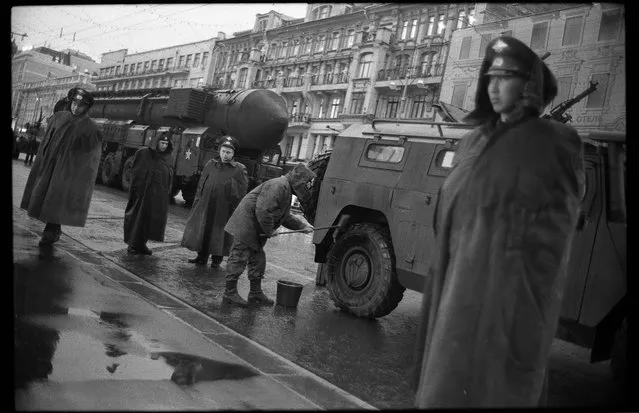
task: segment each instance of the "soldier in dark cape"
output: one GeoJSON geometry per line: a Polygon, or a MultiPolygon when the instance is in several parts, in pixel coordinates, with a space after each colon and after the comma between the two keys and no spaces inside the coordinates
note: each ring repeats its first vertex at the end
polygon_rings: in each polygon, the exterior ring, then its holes
{"type": "Polygon", "coordinates": [[[235,152],[239,149],[239,144],[236,139],[230,136],[224,136],[221,141],[219,151],[219,158],[211,159],[205,166],[200,176],[193,206],[185,227],[181,245],[198,253],[197,257],[188,261],[200,265],[205,265],[210,254],[212,258],[212,268],[218,267],[222,261],[224,256],[228,256],[232,241],[232,236],[224,231],[224,227],[233,212],[246,193],[248,184],[248,175],[246,167],[242,164],[233,160],[235,152]]]}
{"type": "Polygon", "coordinates": [[[434,220],[436,246],[424,292],[421,324],[417,339],[417,367],[419,375],[416,397],[416,408],[459,408],[534,407],[543,403],[549,353],[558,323],[570,249],[578,218],[581,198],[584,190],[583,150],[580,138],[571,126],[538,117],[557,94],[556,79],[540,58],[518,39],[500,36],[489,43],[480,69],[475,108],[466,118],[478,127],[462,138],[454,159],[454,167],[440,189],[434,220]]]}
{"type": "Polygon", "coordinates": [[[135,153],[131,173],[131,181],[128,202],[125,209],[124,228],[124,241],[129,245],[127,251],[131,254],[140,254],[151,255],[152,251],[146,246],[148,240],[163,242],[168,214],[169,195],[171,188],[173,176],[173,170],[171,162],[172,143],[166,134],[162,134],[157,140],[153,139],[149,147],[141,148],[135,153]]]}
{"type": "Polygon", "coordinates": [[[88,112],[93,103],[94,99],[90,92],[80,88],[73,88],[69,93],[68,102],[70,106],[69,110],[59,110],[48,119],[48,126],[29,175],[21,203],[21,208],[27,210],[29,216],[46,223],[40,246],[48,246],[59,240],[62,225],[83,227],[85,225],[100,160],[101,152],[102,136],[96,124],[88,116],[88,112]]]}

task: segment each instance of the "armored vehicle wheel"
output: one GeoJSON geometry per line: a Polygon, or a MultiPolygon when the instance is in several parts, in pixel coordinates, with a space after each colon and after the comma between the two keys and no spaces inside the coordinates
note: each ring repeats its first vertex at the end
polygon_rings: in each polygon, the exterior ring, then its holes
{"type": "Polygon", "coordinates": [[[370,318],[381,317],[388,314],[394,310],[402,299],[405,288],[399,283],[395,271],[395,260],[391,242],[387,230],[378,225],[365,223],[352,225],[332,248],[327,260],[328,270],[328,288],[332,299],[338,307],[357,316],[370,318]]]}
{"type": "Polygon", "coordinates": [[[627,382],[627,320],[625,318],[615,337],[611,355],[610,366],[612,374],[618,382],[623,384],[627,382]]]}
{"type": "Polygon", "coordinates": [[[316,210],[319,198],[321,183],[325,174],[330,158],[331,152],[324,153],[308,163],[309,169],[313,171],[316,175],[311,191],[311,195],[307,201],[303,203],[300,203],[303,214],[309,223],[314,224],[315,214],[316,216],[316,210]]]}
{"type": "Polygon", "coordinates": [[[130,186],[132,177],[131,174],[131,169],[133,164],[134,158],[134,156],[129,156],[126,160],[124,164],[122,174],[121,181],[122,189],[126,191],[129,191],[130,186]]]}
{"type": "Polygon", "coordinates": [[[109,186],[114,187],[121,183],[118,175],[118,171],[116,167],[115,154],[110,152],[105,158],[102,167],[101,175],[103,184],[109,186]]]}

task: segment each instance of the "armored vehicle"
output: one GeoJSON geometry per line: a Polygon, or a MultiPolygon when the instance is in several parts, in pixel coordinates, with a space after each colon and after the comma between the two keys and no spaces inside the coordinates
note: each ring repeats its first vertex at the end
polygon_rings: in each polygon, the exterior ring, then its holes
{"type": "Polygon", "coordinates": [[[249,189],[264,181],[281,175],[279,144],[288,125],[286,105],[282,97],[271,91],[262,89],[214,90],[195,88],[159,88],[128,91],[107,91],[93,92],[96,101],[88,113],[103,131],[104,139],[98,181],[109,186],[118,186],[128,191],[131,179],[130,172],[135,151],[141,147],[148,145],[157,134],[168,133],[173,141],[174,181],[171,195],[175,195],[181,190],[187,205],[192,203],[202,169],[206,163],[218,153],[217,141],[222,135],[231,134],[239,141],[241,148],[236,155],[236,160],[243,163],[247,168],[249,175],[249,189]]]}
{"type": "MultiPolygon", "coordinates": [[[[357,316],[370,318],[386,316],[398,306],[406,288],[422,292],[434,240],[432,225],[437,191],[448,173],[460,138],[470,130],[467,124],[375,120],[370,124],[354,124],[342,132],[335,141],[333,151],[310,162],[308,166],[318,174],[313,186],[314,200],[302,206],[305,217],[318,228],[334,226],[339,227],[314,231],[313,240],[318,271],[317,285],[327,284],[331,298],[338,307],[357,316]]],[[[585,150],[586,192],[582,202],[583,214],[573,245],[558,337],[592,349],[591,361],[607,360],[614,353],[613,365],[624,366],[626,321],[626,266],[625,133],[594,131],[581,135],[585,150]]]]}

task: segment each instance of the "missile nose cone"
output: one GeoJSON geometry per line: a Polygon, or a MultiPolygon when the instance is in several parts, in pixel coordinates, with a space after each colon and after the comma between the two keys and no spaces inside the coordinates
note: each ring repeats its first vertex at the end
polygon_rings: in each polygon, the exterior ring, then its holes
{"type": "Polygon", "coordinates": [[[241,110],[243,119],[239,126],[243,131],[246,136],[259,136],[269,143],[269,147],[278,144],[288,125],[288,117],[286,105],[284,99],[280,96],[272,91],[259,89],[253,91],[243,100],[241,110]]]}

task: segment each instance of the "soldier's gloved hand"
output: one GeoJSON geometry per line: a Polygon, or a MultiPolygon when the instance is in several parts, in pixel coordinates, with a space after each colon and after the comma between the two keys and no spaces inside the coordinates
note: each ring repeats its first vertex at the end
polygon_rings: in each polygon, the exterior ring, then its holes
{"type": "Polygon", "coordinates": [[[309,224],[302,230],[302,232],[308,234],[308,233],[312,233],[314,231],[314,227],[313,226],[309,224]]]}

